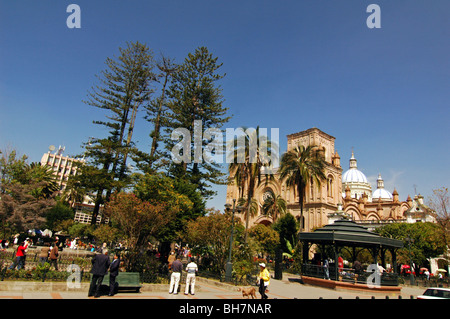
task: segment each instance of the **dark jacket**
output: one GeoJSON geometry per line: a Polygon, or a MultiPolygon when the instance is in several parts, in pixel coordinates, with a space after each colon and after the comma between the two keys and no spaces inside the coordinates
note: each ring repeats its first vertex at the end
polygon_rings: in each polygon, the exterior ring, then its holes
{"type": "Polygon", "coordinates": [[[98,275],[103,276],[107,274],[108,269],[110,265],[110,261],[108,256],[103,254],[96,254],[92,260],[92,266],[91,273],[94,275],[98,275]]]}
{"type": "Polygon", "coordinates": [[[110,268],[110,275],[113,276],[117,276],[119,271],[120,261],[119,257],[118,259],[114,259],[111,263],[110,268]]]}

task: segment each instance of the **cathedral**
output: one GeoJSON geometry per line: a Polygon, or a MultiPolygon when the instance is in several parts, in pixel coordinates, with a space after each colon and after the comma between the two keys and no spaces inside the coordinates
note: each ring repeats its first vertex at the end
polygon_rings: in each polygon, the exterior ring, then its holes
{"type": "MultiPolygon", "coordinates": [[[[384,188],[384,182],[380,174],[378,178],[376,188],[372,193],[372,188],[365,175],[357,168],[357,162],[353,150],[349,163],[349,168],[343,173],[339,155],[335,149],[335,138],[317,128],[312,128],[304,131],[287,135],[287,152],[299,145],[306,146],[312,145],[318,147],[325,156],[325,173],[326,179],[318,185],[312,181],[307,184],[303,209],[302,231],[311,231],[341,218],[348,218],[366,226],[370,229],[387,223],[400,222],[434,221],[433,213],[423,202],[423,197],[419,195],[411,199],[409,195],[406,201],[400,201],[398,192],[394,189],[392,193],[384,188]]],[[[284,182],[280,181],[276,169],[274,178],[266,182],[262,180],[255,190],[254,197],[259,205],[257,215],[250,218],[250,227],[259,223],[269,225],[274,222],[271,216],[265,215],[262,208],[265,198],[272,193],[279,195],[286,201],[287,209],[299,222],[301,218],[298,193],[294,192],[293,187],[287,187],[284,182]]],[[[233,199],[238,199],[239,191],[235,184],[229,184],[227,188],[227,203],[232,204],[233,199]]]]}

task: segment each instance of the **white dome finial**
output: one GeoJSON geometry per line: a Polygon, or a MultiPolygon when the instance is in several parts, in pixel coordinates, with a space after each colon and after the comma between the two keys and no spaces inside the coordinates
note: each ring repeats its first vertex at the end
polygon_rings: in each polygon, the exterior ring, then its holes
{"type": "Polygon", "coordinates": [[[354,168],[355,170],[357,167],[357,161],[355,157],[354,156],[354,152],[352,147],[352,156],[351,156],[349,168],[352,169],[354,168]]]}

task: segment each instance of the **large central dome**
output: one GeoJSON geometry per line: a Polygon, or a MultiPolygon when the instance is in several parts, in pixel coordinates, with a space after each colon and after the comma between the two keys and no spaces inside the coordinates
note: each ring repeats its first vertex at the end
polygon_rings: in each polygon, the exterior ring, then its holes
{"type": "Polygon", "coordinates": [[[344,173],[342,177],[342,182],[345,183],[368,183],[368,181],[365,175],[360,171],[356,169],[350,169],[344,173]]]}
{"type": "Polygon", "coordinates": [[[350,160],[350,168],[343,174],[342,178],[342,182],[345,183],[368,183],[368,181],[366,177],[362,172],[357,169],[357,163],[353,153],[352,151],[352,156],[350,160]]]}
{"type": "MultiPolygon", "coordinates": [[[[372,192],[370,184],[365,176],[362,172],[357,169],[357,161],[352,150],[352,155],[350,161],[349,169],[342,176],[342,181],[343,189],[348,188],[350,189],[352,198],[356,198],[358,199],[365,194],[370,202],[372,199],[372,192]]],[[[343,193],[343,197],[345,198],[345,193],[343,193]]]]}

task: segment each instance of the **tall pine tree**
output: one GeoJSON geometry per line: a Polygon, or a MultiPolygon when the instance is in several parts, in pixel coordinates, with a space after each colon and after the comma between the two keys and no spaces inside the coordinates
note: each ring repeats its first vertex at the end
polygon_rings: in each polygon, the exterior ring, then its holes
{"type": "Polygon", "coordinates": [[[159,72],[156,77],[156,81],[160,84],[160,93],[146,105],[144,106],[146,113],[144,119],[153,124],[153,129],[149,135],[151,139],[151,145],[149,153],[141,150],[137,150],[133,159],[135,162],[137,167],[145,173],[154,173],[160,166],[164,166],[164,164],[158,162],[161,158],[164,163],[163,153],[160,147],[160,145],[163,140],[162,128],[167,126],[167,119],[166,114],[168,109],[167,104],[166,92],[172,77],[178,67],[171,59],[162,55],[161,59],[155,64],[159,72]]]}
{"type": "MultiPolygon", "coordinates": [[[[83,170],[82,174],[93,174],[89,188],[96,192],[95,206],[91,223],[95,224],[100,205],[107,201],[113,189],[122,189],[127,184],[127,160],[130,154],[134,150],[132,137],[135,123],[139,108],[150,100],[152,91],[151,83],[155,78],[153,71],[154,64],[152,51],[144,44],[137,42],[127,43],[127,48],[119,48],[120,56],[116,59],[107,58],[106,63],[107,68],[97,77],[100,83],[89,92],[86,104],[105,110],[107,120],[101,121],[94,121],[94,123],[105,127],[109,130],[109,135],[104,138],[94,138],[85,144],[85,155],[90,167],[83,170]]],[[[84,176],[83,180],[90,180],[84,176]]]]}
{"type": "MultiPolygon", "coordinates": [[[[215,128],[219,129],[231,118],[226,115],[228,108],[223,107],[222,87],[217,83],[226,75],[217,73],[222,64],[217,62],[218,58],[213,56],[206,47],[198,47],[194,53],[189,53],[184,62],[173,76],[167,95],[169,99],[168,106],[170,111],[167,115],[168,121],[166,132],[170,135],[166,138],[166,147],[170,151],[175,143],[170,138],[171,131],[178,128],[185,128],[191,132],[191,150],[194,151],[194,122],[200,123],[203,131],[209,128],[215,128]]],[[[169,172],[175,177],[185,178],[192,183],[196,185],[206,199],[216,194],[211,189],[211,184],[225,184],[224,175],[220,170],[219,164],[205,161],[192,161],[179,164],[172,163],[169,172]]],[[[209,141],[202,139],[203,146],[209,141]]]]}

